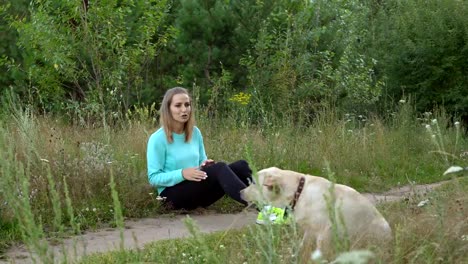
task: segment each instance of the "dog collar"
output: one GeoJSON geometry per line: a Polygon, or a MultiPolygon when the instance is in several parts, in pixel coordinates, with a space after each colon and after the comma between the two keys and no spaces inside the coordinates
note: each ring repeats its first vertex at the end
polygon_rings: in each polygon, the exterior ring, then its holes
{"type": "Polygon", "coordinates": [[[304,187],[305,182],[305,178],[303,177],[301,177],[299,183],[299,184],[296,191],[294,195],[294,199],[291,202],[290,206],[291,210],[294,210],[296,204],[301,194],[304,187]]]}

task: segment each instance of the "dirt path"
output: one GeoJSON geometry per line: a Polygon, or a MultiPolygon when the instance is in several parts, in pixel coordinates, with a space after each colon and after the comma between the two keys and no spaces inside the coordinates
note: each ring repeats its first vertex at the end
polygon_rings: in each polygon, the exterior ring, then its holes
{"type": "MultiPolygon", "coordinates": [[[[186,216],[180,215],[172,218],[167,217],[138,219],[125,221],[124,240],[124,247],[128,249],[141,248],[147,243],[159,240],[177,238],[189,236],[189,233],[183,221],[186,216]]],[[[92,232],[88,232],[82,235],[63,240],[63,244],[56,245],[50,244],[49,249],[56,257],[58,263],[62,258],[64,250],[67,254],[68,262],[86,255],[99,252],[105,252],[115,250],[119,250],[121,241],[119,230],[110,228],[92,232]]],[[[257,215],[256,211],[248,211],[235,214],[213,214],[189,215],[197,224],[201,232],[206,233],[242,227],[254,223],[257,215]]],[[[439,182],[439,183],[420,185],[404,186],[392,189],[387,192],[378,194],[370,193],[364,193],[365,196],[374,203],[389,202],[424,194],[441,185],[446,182],[439,182]]],[[[8,260],[0,260],[0,264],[7,263],[34,263],[34,254],[31,255],[24,246],[14,246],[7,253],[8,260]]]]}

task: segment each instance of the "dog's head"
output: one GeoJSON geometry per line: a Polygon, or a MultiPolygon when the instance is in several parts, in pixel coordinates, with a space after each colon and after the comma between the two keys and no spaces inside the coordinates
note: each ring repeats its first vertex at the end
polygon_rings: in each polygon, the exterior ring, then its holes
{"type": "Polygon", "coordinates": [[[249,186],[245,189],[241,191],[241,197],[248,202],[255,202],[266,203],[278,207],[284,207],[290,204],[293,199],[299,183],[300,174],[291,171],[283,170],[275,167],[271,167],[258,171],[258,179],[256,183],[249,186]]]}

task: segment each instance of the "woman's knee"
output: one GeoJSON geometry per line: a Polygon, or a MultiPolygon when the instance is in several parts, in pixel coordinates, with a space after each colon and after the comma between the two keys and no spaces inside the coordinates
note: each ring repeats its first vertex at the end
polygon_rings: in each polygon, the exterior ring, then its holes
{"type": "Polygon", "coordinates": [[[230,164],[229,166],[236,174],[242,178],[247,178],[251,177],[252,171],[247,161],[243,160],[239,160],[235,162],[230,164]]]}
{"type": "Polygon", "coordinates": [[[242,168],[248,168],[250,169],[248,162],[245,160],[241,160],[243,159],[239,160],[238,160],[232,163],[231,165],[234,166],[242,168]]]}

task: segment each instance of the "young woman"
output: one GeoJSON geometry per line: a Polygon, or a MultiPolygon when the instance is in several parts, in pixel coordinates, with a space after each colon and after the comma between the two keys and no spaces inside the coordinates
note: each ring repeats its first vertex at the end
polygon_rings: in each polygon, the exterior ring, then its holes
{"type": "Polygon", "coordinates": [[[217,201],[225,194],[242,204],[248,205],[240,196],[240,191],[248,185],[252,172],[247,162],[242,160],[229,164],[222,162],[215,162],[207,157],[201,132],[195,125],[194,115],[192,107],[192,101],[187,90],[179,86],[166,91],[160,109],[160,128],[150,136],[147,147],[147,155],[148,177],[150,184],[157,187],[159,195],[166,198],[165,202],[171,209],[185,209],[190,210],[199,207],[206,207],[217,201]]]}

